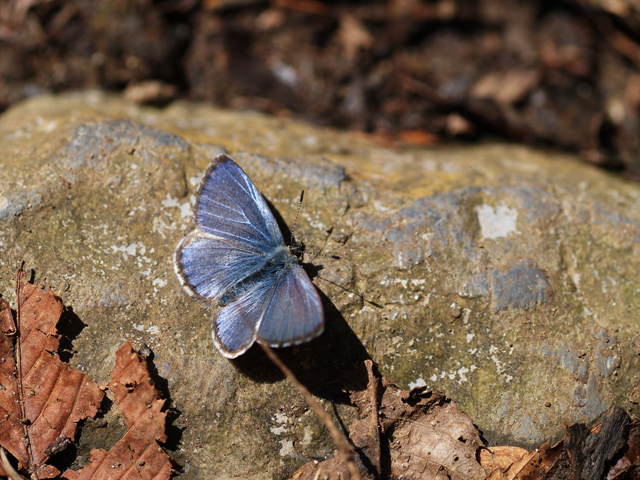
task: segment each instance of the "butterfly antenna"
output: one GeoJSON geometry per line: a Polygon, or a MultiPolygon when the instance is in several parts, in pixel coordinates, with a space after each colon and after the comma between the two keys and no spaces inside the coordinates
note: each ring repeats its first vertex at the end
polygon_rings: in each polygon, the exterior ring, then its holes
{"type": "Polygon", "coordinates": [[[300,198],[297,212],[293,225],[291,229],[291,245],[295,245],[295,243],[294,232],[296,227],[299,214],[301,210],[301,206],[303,201],[304,191],[305,190],[301,190],[300,198]]]}
{"type": "Polygon", "coordinates": [[[330,258],[338,260],[340,260],[343,258],[341,257],[336,255],[320,253],[316,252],[305,252],[310,255],[314,255],[314,259],[317,257],[323,257],[330,258]]]}
{"type": "MultiPolygon", "coordinates": [[[[304,243],[297,244],[295,241],[294,234],[302,204],[304,195],[304,190],[302,190],[300,196],[299,204],[295,219],[293,225],[291,229],[291,247],[297,247],[293,249],[298,253],[294,253],[301,258],[305,251],[305,247],[304,243]]],[[[306,252],[307,254],[316,256],[314,258],[318,257],[318,256],[336,259],[341,259],[341,257],[333,255],[326,254],[315,252],[306,252]]]]}

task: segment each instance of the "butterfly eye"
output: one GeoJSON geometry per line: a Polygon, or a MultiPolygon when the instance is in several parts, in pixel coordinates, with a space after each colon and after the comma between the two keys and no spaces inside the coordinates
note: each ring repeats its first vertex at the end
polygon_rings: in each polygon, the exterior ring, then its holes
{"type": "Polygon", "coordinates": [[[305,244],[301,242],[300,243],[294,244],[290,246],[291,253],[297,258],[297,259],[302,260],[305,252],[305,244]]]}

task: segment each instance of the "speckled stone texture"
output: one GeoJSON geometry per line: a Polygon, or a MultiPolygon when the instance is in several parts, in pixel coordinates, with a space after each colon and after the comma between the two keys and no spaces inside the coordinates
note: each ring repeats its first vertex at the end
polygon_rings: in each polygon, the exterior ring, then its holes
{"type": "MultiPolygon", "coordinates": [[[[278,351],[300,378],[346,425],[354,415],[336,381],[347,366],[370,355],[390,379],[405,387],[425,384],[448,393],[468,413],[490,443],[531,447],[562,434],[565,422],[591,422],[613,404],[640,413],[627,397],[639,382],[640,280],[640,186],[558,154],[507,145],[393,151],[371,144],[365,138],[247,112],[230,112],[182,102],[161,110],[140,108],[96,91],[72,95],[32,98],[0,116],[0,293],[12,302],[13,274],[23,258],[39,283],[50,284],[72,311],[74,337],[72,364],[100,383],[107,381],[116,351],[125,339],[151,347],[158,370],[179,413],[172,434],[175,458],[181,463],[184,479],[282,478],[309,459],[332,454],[333,443],[298,394],[256,347],[236,361],[225,360],[214,348],[210,332],[211,310],[183,293],[172,267],[173,249],[192,227],[191,211],[201,175],[216,154],[226,150],[252,178],[284,226],[292,224],[301,188],[305,190],[305,201],[295,234],[312,250],[342,256],[341,261],[318,256],[308,269],[321,292],[326,314],[326,333],[307,345],[278,351]]],[[[106,427],[85,426],[79,451],[86,455],[90,446],[108,447],[121,427],[108,416],[106,427]]]]}

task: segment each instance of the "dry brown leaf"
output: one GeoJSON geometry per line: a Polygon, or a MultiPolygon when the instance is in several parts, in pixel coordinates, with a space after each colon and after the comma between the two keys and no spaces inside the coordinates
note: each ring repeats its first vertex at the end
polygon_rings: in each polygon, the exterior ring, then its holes
{"type": "Polygon", "coordinates": [[[340,28],[338,32],[339,41],[344,49],[345,55],[348,60],[353,60],[360,50],[369,50],[373,45],[375,41],[364,25],[359,19],[352,15],[345,14],[340,16],[340,28]]]}
{"type": "MultiPolygon", "coordinates": [[[[360,372],[349,375],[352,379],[347,387],[351,394],[351,400],[359,409],[360,418],[349,427],[350,439],[360,456],[361,474],[367,478],[438,479],[480,480],[485,478],[485,472],[476,459],[477,452],[483,446],[479,433],[468,416],[462,412],[454,402],[438,392],[426,392],[424,388],[416,388],[410,391],[403,390],[378,373],[371,361],[365,361],[360,372]],[[388,457],[383,457],[383,452],[388,452],[388,457]]],[[[297,471],[292,478],[299,480],[319,478],[346,479],[351,478],[335,456],[323,462],[310,462],[297,471]]]]}
{"type": "Polygon", "coordinates": [[[101,478],[152,479],[156,480],[169,479],[172,472],[172,465],[169,458],[156,442],[165,442],[166,413],[165,408],[166,401],[155,387],[151,378],[146,360],[132,349],[131,343],[127,342],[116,352],[116,365],[112,372],[109,388],[112,392],[129,429],[123,438],[113,446],[109,453],[101,449],[92,450],[90,464],[77,471],[67,470],[62,477],[72,480],[96,479],[101,478]]]}
{"type": "Polygon", "coordinates": [[[483,445],[478,431],[469,417],[463,413],[454,401],[435,391],[427,392],[423,386],[406,392],[382,377],[384,392],[379,413],[383,432],[387,439],[390,448],[392,476],[411,480],[427,478],[457,480],[479,480],[485,478],[485,473],[476,458],[476,453],[483,445]]]}
{"type": "Polygon", "coordinates": [[[552,447],[546,441],[542,446],[535,449],[530,452],[527,463],[523,465],[519,462],[507,471],[517,474],[517,480],[529,480],[546,479],[550,471],[562,460],[565,453],[561,442],[552,447]]]}
{"type": "Polygon", "coordinates": [[[124,98],[135,103],[145,105],[165,105],[176,97],[178,92],[177,86],[163,82],[159,80],[146,80],[148,81],[130,83],[123,92],[124,98]]]}
{"type": "Polygon", "coordinates": [[[616,407],[604,417],[602,422],[589,429],[583,424],[575,424],[567,427],[565,438],[552,447],[548,442],[529,452],[511,447],[492,447],[481,452],[480,461],[488,475],[487,480],[545,480],[573,478],[584,480],[615,479],[622,478],[629,479],[638,477],[638,452],[640,448],[640,423],[630,419],[624,410],[616,407]]]}
{"type": "Polygon", "coordinates": [[[540,79],[539,73],[533,69],[516,69],[505,72],[491,72],[478,81],[472,88],[470,93],[472,97],[479,99],[485,99],[493,100],[500,105],[512,104],[521,100],[539,83],[540,79]]]}
{"type": "Polygon", "coordinates": [[[535,453],[518,447],[499,446],[483,449],[480,453],[480,463],[487,473],[487,480],[513,480],[523,467],[532,459],[535,453]]]}
{"type": "Polygon", "coordinates": [[[637,464],[639,455],[640,445],[640,432],[638,428],[635,428],[631,430],[629,439],[623,456],[619,458],[615,465],[612,466],[608,473],[607,479],[614,480],[621,478],[637,464]]]}
{"type": "MultiPolygon", "coordinates": [[[[19,305],[15,320],[7,301],[0,299],[0,445],[18,460],[18,469],[23,475],[35,478],[52,478],[60,473],[55,467],[46,464],[47,459],[65,449],[75,438],[78,420],[96,415],[104,394],[88,377],[62,362],[58,356],[59,339],[56,327],[63,309],[62,301],[49,289],[43,290],[31,284],[18,282],[17,290],[19,305]]],[[[165,401],[154,386],[145,359],[132,350],[130,343],[126,343],[117,353],[116,364],[109,387],[113,392],[129,430],[125,436],[108,452],[99,449],[91,452],[91,463],[80,471],[67,470],[63,476],[68,479],[111,478],[141,478],[168,479],[172,472],[172,463],[157,443],[166,441],[165,428],[166,420],[165,401]]],[[[0,465],[0,476],[9,476],[11,472],[4,468],[0,465]]]]}
{"type": "Polygon", "coordinates": [[[19,461],[18,470],[26,474],[36,473],[39,478],[52,478],[60,472],[54,467],[46,464],[49,455],[56,452],[48,448],[60,438],[75,439],[78,421],[96,414],[104,394],[87,376],[61,361],[58,355],[59,339],[56,328],[63,308],[61,300],[49,289],[43,290],[31,283],[18,283],[18,301],[17,318],[15,322],[8,303],[0,298],[0,444],[19,461]],[[20,388],[20,372],[22,377],[22,388],[20,388]]]}
{"type": "Polygon", "coordinates": [[[425,130],[406,130],[398,132],[398,139],[402,142],[407,145],[416,146],[430,146],[434,145],[439,142],[439,137],[425,130]]]}

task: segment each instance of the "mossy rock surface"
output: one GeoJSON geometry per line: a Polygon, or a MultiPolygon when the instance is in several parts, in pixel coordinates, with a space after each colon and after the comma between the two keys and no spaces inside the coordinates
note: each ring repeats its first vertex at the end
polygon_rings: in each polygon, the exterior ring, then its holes
{"type": "MultiPolygon", "coordinates": [[[[283,478],[307,460],[330,455],[335,447],[297,392],[255,347],[233,362],[216,352],[211,336],[211,310],[185,295],[173,270],[173,250],[192,225],[191,214],[197,186],[210,160],[225,150],[243,167],[283,221],[291,227],[302,188],[306,197],[295,234],[312,250],[342,256],[341,260],[317,257],[309,269],[325,304],[326,332],[311,343],[278,352],[332,413],[348,424],[354,413],[340,392],[339,375],[353,363],[371,356],[390,379],[404,387],[427,384],[454,398],[491,442],[531,447],[562,434],[564,423],[591,422],[613,404],[639,411],[627,398],[640,379],[638,347],[640,323],[640,186],[562,155],[502,144],[391,151],[357,136],[246,112],[231,112],[182,102],[161,110],[141,108],[99,92],[32,98],[0,116],[0,274],[3,297],[13,301],[13,276],[22,259],[35,273],[35,281],[53,286],[80,326],[71,363],[100,383],[107,381],[116,351],[126,339],[149,346],[179,414],[175,424],[181,435],[174,455],[183,466],[182,478],[283,478]]],[[[82,445],[93,435],[107,439],[102,422],[99,428],[86,425],[82,445]]]]}

